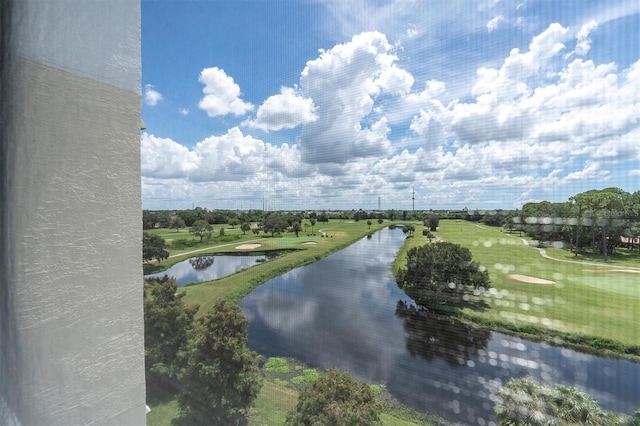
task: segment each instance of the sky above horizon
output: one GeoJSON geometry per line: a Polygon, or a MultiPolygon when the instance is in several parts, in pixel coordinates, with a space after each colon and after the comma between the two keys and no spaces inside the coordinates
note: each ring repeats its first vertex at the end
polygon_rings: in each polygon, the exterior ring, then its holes
{"type": "Polygon", "coordinates": [[[213,1],[142,0],[142,117],[147,127],[141,134],[142,200],[144,209],[183,209],[198,206],[213,209],[262,209],[285,210],[322,209],[386,209],[411,209],[415,189],[415,209],[513,209],[531,201],[564,201],[578,192],[615,186],[633,193],[640,188],[640,2],[615,0],[558,2],[526,0],[454,0],[434,2],[404,0],[302,1],[213,1]]]}

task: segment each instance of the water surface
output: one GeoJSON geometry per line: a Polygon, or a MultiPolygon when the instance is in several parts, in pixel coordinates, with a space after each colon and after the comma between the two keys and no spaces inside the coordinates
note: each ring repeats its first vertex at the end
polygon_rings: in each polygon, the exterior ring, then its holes
{"type": "Polygon", "coordinates": [[[232,274],[238,271],[255,265],[262,261],[270,259],[279,255],[279,252],[271,252],[268,254],[259,255],[239,254],[226,254],[202,256],[193,257],[175,264],[165,271],[155,274],[145,275],[145,279],[158,278],[167,275],[176,279],[178,286],[183,286],[189,283],[209,281],[221,278],[232,274]]]}
{"type": "Polygon", "coordinates": [[[605,409],[628,414],[640,407],[640,365],[624,361],[605,359],[501,334],[474,329],[442,316],[419,313],[414,310],[410,298],[396,286],[389,268],[404,238],[402,231],[385,229],[317,262],[291,271],[260,286],[239,304],[250,320],[248,346],[266,356],[293,357],[313,367],[322,368],[338,367],[359,379],[371,383],[384,384],[395,397],[418,410],[434,412],[448,419],[468,424],[488,424],[495,419],[493,412],[497,390],[512,377],[530,376],[551,384],[574,385],[596,398],[605,409]]]}

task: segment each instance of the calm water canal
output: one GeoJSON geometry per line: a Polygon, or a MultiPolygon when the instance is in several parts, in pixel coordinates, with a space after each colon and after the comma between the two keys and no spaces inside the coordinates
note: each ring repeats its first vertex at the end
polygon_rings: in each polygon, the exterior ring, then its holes
{"type": "Polygon", "coordinates": [[[143,278],[149,279],[154,278],[160,278],[167,275],[176,279],[178,286],[183,286],[188,283],[209,281],[224,277],[246,268],[256,265],[258,262],[267,260],[278,256],[281,252],[272,252],[266,255],[249,255],[245,254],[229,255],[214,255],[193,257],[181,262],[177,263],[168,269],[160,273],[147,275],[143,278]]]}
{"type": "Polygon", "coordinates": [[[551,384],[573,385],[595,397],[605,409],[628,414],[640,407],[640,365],[629,362],[601,358],[491,332],[479,331],[436,315],[426,317],[397,302],[411,300],[396,285],[389,268],[404,238],[402,231],[385,229],[313,264],[291,271],[260,286],[239,304],[250,320],[249,347],[265,356],[293,357],[315,368],[337,367],[364,381],[385,385],[398,400],[419,410],[433,412],[447,419],[467,424],[489,424],[496,419],[493,414],[497,390],[512,377],[530,376],[551,384]]]}

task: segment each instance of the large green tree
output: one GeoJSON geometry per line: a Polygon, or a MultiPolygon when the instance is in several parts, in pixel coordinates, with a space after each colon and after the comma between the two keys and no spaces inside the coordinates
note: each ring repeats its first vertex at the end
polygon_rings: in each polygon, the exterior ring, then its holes
{"type": "Polygon", "coordinates": [[[247,233],[246,232],[251,230],[251,224],[248,222],[242,222],[241,225],[241,230],[243,233],[243,235],[247,233]]]}
{"type": "Polygon", "coordinates": [[[423,225],[430,228],[428,229],[432,232],[436,232],[439,225],[439,221],[440,219],[438,215],[434,214],[425,215],[425,216],[423,220],[423,225]]]}
{"type": "Polygon", "coordinates": [[[148,389],[155,390],[156,386],[167,387],[175,387],[179,375],[180,365],[180,360],[187,345],[189,332],[199,306],[185,306],[182,300],[184,292],[179,293],[175,279],[166,276],[162,279],[145,282],[143,296],[145,352],[145,367],[148,389]]]}
{"type": "Polygon", "coordinates": [[[621,189],[612,187],[599,190],[592,190],[577,194],[570,198],[574,211],[578,216],[575,232],[575,247],[579,249],[578,238],[582,225],[587,226],[591,232],[591,247],[598,250],[606,260],[620,242],[620,237],[629,234],[635,222],[634,205],[634,197],[621,189]]]}
{"type": "Polygon", "coordinates": [[[397,279],[399,287],[403,290],[419,305],[426,308],[441,310],[448,310],[473,304],[478,304],[477,295],[490,287],[489,273],[476,262],[472,261],[471,253],[468,249],[457,244],[446,242],[440,242],[410,249],[407,254],[406,267],[398,272],[397,279]]]}
{"type": "Polygon", "coordinates": [[[407,224],[403,226],[402,230],[406,235],[411,236],[415,230],[415,226],[412,224],[407,224]]]}
{"type": "Polygon", "coordinates": [[[380,406],[376,401],[373,393],[367,384],[355,381],[347,374],[331,368],[327,374],[321,377],[308,388],[300,393],[296,407],[287,417],[286,424],[294,426],[321,425],[371,425],[380,423],[379,416],[380,406]]]}
{"type": "Polygon", "coordinates": [[[186,362],[181,379],[181,385],[178,401],[186,423],[202,425],[219,425],[236,424],[244,419],[250,407],[257,396],[261,386],[261,378],[258,366],[257,355],[246,347],[248,321],[237,306],[220,300],[212,309],[197,320],[190,334],[190,341],[186,356],[186,362]]]}
{"type": "Polygon", "coordinates": [[[276,233],[280,233],[286,230],[288,224],[285,218],[278,214],[271,214],[262,221],[261,226],[265,233],[270,233],[273,237],[276,233]]]}
{"type": "Polygon", "coordinates": [[[172,229],[176,229],[176,232],[179,232],[180,229],[185,227],[186,226],[185,222],[181,217],[177,216],[171,220],[170,224],[170,228],[172,229]]]}
{"type": "Polygon", "coordinates": [[[192,224],[190,232],[196,236],[199,237],[201,242],[202,242],[205,237],[210,237],[212,231],[212,227],[206,220],[197,220],[192,224]]]}
{"type": "Polygon", "coordinates": [[[299,233],[302,229],[302,227],[299,221],[295,220],[292,224],[291,227],[297,238],[299,235],[299,233]]]}
{"type": "Polygon", "coordinates": [[[145,232],[143,235],[143,253],[142,257],[144,262],[149,262],[154,259],[160,261],[168,258],[169,254],[167,249],[165,240],[159,236],[150,234],[145,232]]]}
{"type": "Polygon", "coordinates": [[[143,229],[153,229],[157,227],[161,227],[166,226],[169,220],[169,212],[163,211],[155,211],[143,210],[143,229]]]}

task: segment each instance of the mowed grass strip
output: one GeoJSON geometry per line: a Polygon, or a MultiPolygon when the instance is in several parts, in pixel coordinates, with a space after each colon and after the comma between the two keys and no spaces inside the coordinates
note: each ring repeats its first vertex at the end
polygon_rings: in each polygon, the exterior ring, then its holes
{"type": "Polygon", "coordinates": [[[299,394],[296,390],[283,386],[278,385],[270,381],[265,380],[259,394],[251,411],[249,419],[249,425],[254,426],[260,426],[283,425],[285,422],[287,414],[296,406],[298,395],[299,394]]]}
{"type": "MultiPolygon", "coordinates": [[[[510,326],[531,326],[571,334],[617,341],[628,346],[640,346],[640,329],[636,316],[640,309],[640,297],[636,296],[640,283],[640,275],[630,274],[612,284],[617,278],[606,273],[588,271],[595,266],[561,262],[543,258],[536,249],[523,245],[518,236],[505,233],[496,228],[465,221],[443,220],[435,234],[444,240],[457,243],[470,249],[475,260],[488,269],[494,287],[489,298],[491,308],[481,313],[465,311],[465,315],[487,324],[504,324],[510,326]],[[514,274],[529,276],[554,281],[553,285],[534,284],[518,281],[509,277],[514,274]]],[[[401,250],[394,266],[395,271],[404,264],[403,256],[410,247],[426,244],[427,240],[421,234],[421,227],[417,227],[415,236],[409,239],[401,250]]],[[[599,262],[601,268],[637,267],[637,258],[619,255],[614,263],[599,262]]],[[[595,258],[584,259],[580,256],[576,257],[568,251],[556,249],[545,249],[549,255],[563,260],[598,262],[595,258]]]]}

